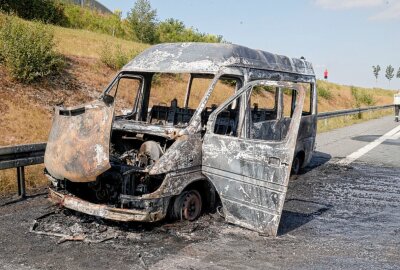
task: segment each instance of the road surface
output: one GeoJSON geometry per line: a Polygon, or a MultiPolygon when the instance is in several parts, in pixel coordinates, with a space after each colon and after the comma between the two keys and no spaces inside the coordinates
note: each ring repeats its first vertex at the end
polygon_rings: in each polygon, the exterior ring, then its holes
{"type": "Polygon", "coordinates": [[[317,151],[311,165],[303,175],[291,178],[278,236],[274,238],[261,236],[256,233],[227,224],[217,214],[207,215],[192,223],[162,223],[151,225],[142,224],[120,225],[65,211],[59,211],[48,203],[43,194],[21,202],[16,202],[4,205],[10,198],[1,198],[0,217],[0,268],[7,269],[291,269],[400,269],[400,134],[396,129],[399,125],[393,121],[393,116],[367,122],[321,134],[317,138],[317,151]],[[71,241],[61,242],[59,237],[29,233],[33,221],[38,218],[36,231],[51,231],[66,234],[82,234],[86,236],[85,241],[71,241]]]}

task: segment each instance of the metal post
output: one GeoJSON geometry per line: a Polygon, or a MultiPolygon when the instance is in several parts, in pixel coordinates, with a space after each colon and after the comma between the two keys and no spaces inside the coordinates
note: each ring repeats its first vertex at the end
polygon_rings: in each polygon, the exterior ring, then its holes
{"type": "Polygon", "coordinates": [[[26,196],[25,184],[25,180],[24,167],[23,166],[21,167],[17,167],[17,174],[18,190],[18,194],[21,198],[25,198],[26,196]]]}

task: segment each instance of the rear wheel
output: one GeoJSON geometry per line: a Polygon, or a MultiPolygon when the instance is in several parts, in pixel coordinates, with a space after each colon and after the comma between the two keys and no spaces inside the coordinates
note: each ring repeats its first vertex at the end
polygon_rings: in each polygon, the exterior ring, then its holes
{"type": "Polygon", "coordinates": [[[298,175],[300,173],[303,160],[301,154],[299,154],[301,153],[297,154],[293,160],[292,164],[291,173],[293,175],[298,175]]]}
{"type": "Polygon", "coordinates": [[[173,210],[173,214],[172,216],[178,219],[192,221],[196,219],[200,216],[202,209],[202,200],[201,196],[197,190],[188,190],[190,191],[185,191],[180,194],[175,200],[173,210]]]}

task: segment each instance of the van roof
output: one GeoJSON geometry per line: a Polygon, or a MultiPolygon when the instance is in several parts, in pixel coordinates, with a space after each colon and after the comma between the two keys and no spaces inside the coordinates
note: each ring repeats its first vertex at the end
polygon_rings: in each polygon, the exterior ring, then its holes
{"type": "Polygon", "coordinates": [[[240,45],[219,43],[164,43],[150,47],[141,53],[122,68],[123,71],[156,72],[185,73],[215,73],[224,67],[244,67],[256,69],[275,71],[291,73],[311,76],[315,76],[313,68],[311,63],[302,59],[292,58],[263,51],[251,49],[240,45]]]}

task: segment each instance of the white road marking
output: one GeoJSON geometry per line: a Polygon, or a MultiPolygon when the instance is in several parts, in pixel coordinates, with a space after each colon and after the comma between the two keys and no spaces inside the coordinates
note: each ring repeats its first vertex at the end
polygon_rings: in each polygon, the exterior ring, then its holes
{"type": "Polygon", "coordinates": [[[373,149],[388,139],[396,139],[400,138],[400,126],[397,126],[397,127],[391,130],[377,139],[363,147],[344,158],[338,162],[336,163],[342,165],[347,165],[353,162],[373,149]]]}

